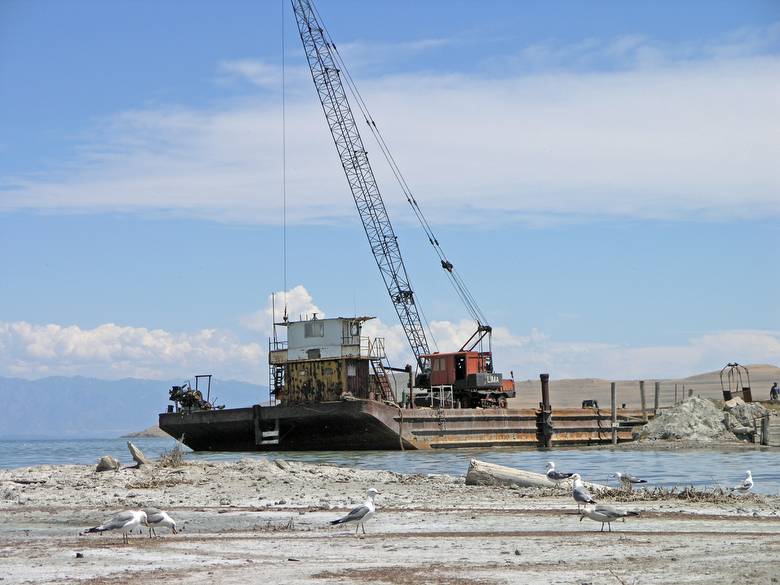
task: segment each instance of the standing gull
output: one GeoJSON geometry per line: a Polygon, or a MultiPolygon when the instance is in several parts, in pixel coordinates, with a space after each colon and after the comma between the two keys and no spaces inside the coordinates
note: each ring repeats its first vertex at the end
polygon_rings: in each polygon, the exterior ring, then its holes
{"type": "Polygon", "coordinates": [[[576,473],[572,475],[573,485],[572,495],[578,506],[578,512],[583,504],[596,504],[591,495],[584,486],[579,474],[576,473]]]}
{"type": "Polygon", "coordinates": [[[746,493],[753,488],[754,484],[751,471],[747,469],[744,479],[742,483],[732,488],[732,491],[746,493]]]}
{"type": "Polygon", "coordinates": [[[611,522],[621,518],[625,519],[625,517],[632,516],[639,516],[639,513],[635,511],[626,511],[611,506],[603,505],[599,505],[593,506],[588,504],[581,513],[580,518],[580,522],[586,517],[592,520],[602,523],[601,531],[602,533],[606,522],[611,533],[611,522]]]}
{"type": "Polygon", "coordinates": [[[164,511],[154,508],[147,508],[142,511],[146,512],[149,529],[149,537],[156,536],[155,527],[169,527],[174,535],[177,533],[176,526],[176,522],[164,511]]]}
{"type": "Polygon", "coordinates": [[[617,472],[612,475],[617,478],[621,483],[626,484],[629,488],[634,484],[647,483],[647,481],[639,478],[629,473],[621,472],[617,472]]]}
{"type": "Polygon", "coordinates": [[[554,462],[550,461],[547,465],[546,477],[552,481],[559,482],[572,477],[574,475],[571,473],[566,473],[560,472],[556,470],[554,462]]]}
{"type": "Polygon", "coordinates": [[[345,516],[339,519],[331,521],[331,525],[342,524],[346,524],[352,522],[356,522],[356,534],[358,534],[358,529],[362,527],[363,534],[365,534],[364,522],[373,516],[375,511],[374,497],[380,493],[374,488],[370,488],[367,493],[367,498],[363,505],[354,508],[345,516]]]}
{"type": "Polygon", "coordinates": [[[129,540],[128,534],[140,526],[148,526],[147,516],[145,512],[138,510],[130,510],[118,513],[107,521],[100,525],[86,530],[80,534],[95,533],[100,533],[108,531],[121,531],[123,534],[123,542],[128,544],[129,540]]]}

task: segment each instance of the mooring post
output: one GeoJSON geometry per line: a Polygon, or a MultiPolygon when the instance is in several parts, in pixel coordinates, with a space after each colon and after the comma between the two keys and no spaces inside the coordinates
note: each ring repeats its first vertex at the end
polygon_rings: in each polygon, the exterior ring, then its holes
{"type": "Polygon", "coordinates": [[[611,426],[612,428],[611,441],[613,445],[616,445],[618,441],[617,412],[616,387],[616,383],[612,381],[611,386],[611,426]]]}
{"type": "Polygon", "coordinates": [[[654,415],[657,415],[659,410],[660,404],[660,382],[656,380],[655,384],[654,405],[654,415]]]}
{"type": "Polygon", "coordinates": [[[762,415],[761,422],[761,431],[760,444],[767,446],[770,444],[770,422],[769,413],[767,412],[762,415]]]}
{"type": "Polygon", "coordinates": [[[648,419],[646,409],[645,383],[643,379],[639,382],[640,388],[640,393],[641,405],[642,417],[646,423],[648,419]]]}
{"type": "Polygon", "coordinates": [[[543,372],[540,376],[542,394],[541,413],[541,438],[544,447],[551,448],[553,428],[552,427],[551,406],[549,390],[549,374],[543,372]]]}

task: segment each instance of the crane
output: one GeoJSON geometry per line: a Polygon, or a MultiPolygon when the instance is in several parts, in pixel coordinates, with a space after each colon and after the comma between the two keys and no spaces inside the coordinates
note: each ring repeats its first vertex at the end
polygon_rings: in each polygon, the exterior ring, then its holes
{"type": "Polygon", "coordinates": [[[291,0],[300,37],[319,99],[370,247],[423,379],[428,386],[435,382],[432,368],[448,374],[439,376],[440,380],[461,379],[464,387],[505,389],[500,374],[493,374],[491,348],[486,352],[473,351],[487,336],[489,345],[492,330],[471,294],[445,254],[409,188],[388,147],[325,28],[311,0],[291,0]],[[419,310],[398,242],[384,203],[344,86],[345,82],[371,131],[437,254],[456,291],[477,324],[477,330],[458,352],[451,354],[431,353],[419,310]],[[478,381],[465,382],[468,374],[483,374],[478,381]],[[452,356],[451,363],[442,363],[442,355],[452,356]]]}
{"type": "Polygon", "coordinates": [[[291,0],[304,49],[319,98],[361,220],[373,254],[392,302],[419,368],[424,372],[431,368],[425,356],[431,353],[413,291],[400,249],[365,148],[343,86],[334,55],[317,18],[315,10],[309,0],[291,0]]]}

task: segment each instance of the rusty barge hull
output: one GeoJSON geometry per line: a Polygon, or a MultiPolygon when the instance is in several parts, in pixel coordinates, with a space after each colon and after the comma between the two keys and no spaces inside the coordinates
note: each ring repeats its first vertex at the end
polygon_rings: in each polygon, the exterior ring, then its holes
{"type": "MultiPolygon", "coordinates": [[[[196,451],[264,451],[287,450],[292,451],[433,449],[501,446],[508,447],[539,447],[544,445],[541,410],[534,409],[403,409],[372,400],[341,401],[280,406],[169,413],[159,414],[159,428],[177,439],[183,436],[186,445],[196,451]]],[[[553,424],[552,445],[591,445],[611,442],[611,414],[590,409],[552,409],[553,424]]],[[[632,440],[633,427],[643,424],[639,411],[620,409],[618,417],[618,441],[623,442],[632,440]]]]}

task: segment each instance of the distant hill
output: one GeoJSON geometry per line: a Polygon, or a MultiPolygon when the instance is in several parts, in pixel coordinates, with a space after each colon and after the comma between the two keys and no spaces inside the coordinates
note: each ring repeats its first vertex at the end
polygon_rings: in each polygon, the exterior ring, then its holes
{"type": "MultiPolygon", "coordinates": [[[[104,380],[82,377],[51,377],[35,380],[0,377],[0,438],[113,438],[155,425],[159,413],[165,411],[168,404],[168,391],[173,384],[181,384],[182,380],[150,380],[140,379],[104,380]]],[[[227,408],[248,406],[268,401],[268,387],[230,380],[213,380],[211,394],[218,404],[225,404],[227,408]]]]}
{"type": "MultiPolygon", "coordinates": [[[[598,401],[601,408],[610,408],[610,384],[614,381],[617,385],[617,399],[619,404],[625,403],[629,408],[640,407],[639,380],[609,380],[588,378],[578,379],[558,379],[550,378],[550,399],[553,407],[579,407],[584,399],[594,399],[598,401]]],[[[694,394],[704,397],[722,399],[719,370],[694,375],[686,378],[670,379],[645,379],[646,405],[651,409],[654,401],[654,386],[656,381],[660,382],[660,406],[671,406],[675,400],[675,386],[677,399],[681,401],[684,389],[686,396],[691,389],[694,394]]],[[[770,387],[776,380],[780,385],[780,367],[764,364],[747,365],[750,376],[750,383],[754,400],[768,400],[770,387]]],[[[536,380],[516,381],[517,398],[510,400],[510,406],[521,408],[537,407],[541,399],[540,381],[536,380]]]]}

